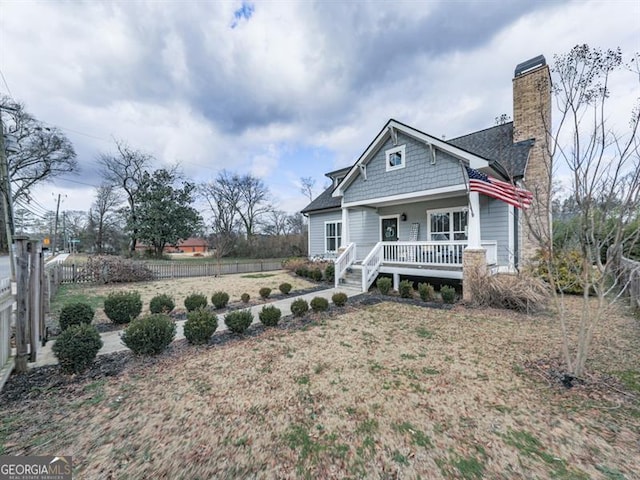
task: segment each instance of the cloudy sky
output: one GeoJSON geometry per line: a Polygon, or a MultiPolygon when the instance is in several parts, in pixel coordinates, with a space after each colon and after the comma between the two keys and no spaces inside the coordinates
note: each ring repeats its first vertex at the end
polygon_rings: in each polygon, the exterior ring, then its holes
{"type": "MultiPolygon", "coordinates": [[[[113,151],[113,138],[122,139],[135,148],[152,153],[159,167],[179,161],[186,175],[199,182],[212,179],[220,169],[249,172],[262,178],[269,186],[279,207],[293,213],[308,203],[299,190],[300,176],[314,176],[318,194],[325,183],[324,172],[352,164],[390,117],[437,136],[450,138],[494,125],[496,116],[512,112],[511,81],[516,64],[542,53],[551,61],[554,54],[565,52],[580,42],[604,48],[620,46],[626,55],[640,50],[640,2],[632,0],[598,2],[514,1],[412,1],[408,2],[290,1],[192,1],[48,2],[0,0],[0,69],[7,83],[0,80],[0,92],[24,103],[37,118],[62,129],[76,147],[80,168],[77,175],[55,180],[33,192],[38,203],[53,210],[55,193],[66,194],[62,209],[87,209],[92,202],[93,188],[100,183],[95,161],[99,153],[113,151]]],[[[634,92],[623,85],[620,115],[626,120],[634,92]]]]}

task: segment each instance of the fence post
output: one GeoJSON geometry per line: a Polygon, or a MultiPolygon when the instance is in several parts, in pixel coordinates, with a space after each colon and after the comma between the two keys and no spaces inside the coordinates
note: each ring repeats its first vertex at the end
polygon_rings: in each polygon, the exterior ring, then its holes
{"type": "Polygon", "coordinates": [[[38,242],[39,247],[38,252],[39,250],[38,259],[40,271],[39,279],[40,289],[40,327],[41,339],[46,340],[46,324],[45,309],[46,301],[48,301],[45,290],[46,280],[44,264],[44,255],[41,242],[38,242]]]}
{"type": "Polygon", "coordinates": [[[15,237],[16,259],[16,283],[17,290],[16,301],[17,305],[16,314],[16,346],[15,369],[17,373],[27,373],[28,341],[27,323],[28,321],[28,304],[27,300],[28,294],[29,266],[28,241],[28,237],[15,237]]]}
{"type": "Polygon", "coordinates": [[[29,360],[32,362],[36,361],[37,352],[41,333],[41,321],[40,314],[41,310],[40,299],[41,295],[40,290],[40,254],[41,248],[38,241],[30,241],[28,244],[30,260],[29,281],[29,306],[28,310],[29,314],[29,323],[30,353],[29,360]]]}

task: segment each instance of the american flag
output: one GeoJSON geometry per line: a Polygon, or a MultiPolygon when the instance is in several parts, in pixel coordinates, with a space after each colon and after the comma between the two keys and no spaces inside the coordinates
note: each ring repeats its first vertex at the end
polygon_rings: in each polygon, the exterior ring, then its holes
{"type": "Polygon", "coordinates": [[[501,181],[487,175],[477,170],[465,166],[469,180],[469,190],[477,192],[505,202],[517,208],[530,208],[533,197],[532,193],[525,189],[517,187],[507,182],[501,181]]]}

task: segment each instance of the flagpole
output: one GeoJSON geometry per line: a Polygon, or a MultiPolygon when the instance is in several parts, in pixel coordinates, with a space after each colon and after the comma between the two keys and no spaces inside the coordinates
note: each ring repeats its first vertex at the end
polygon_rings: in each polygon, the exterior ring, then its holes
{"type": "Polygon", "coordinates": [[[459,160],[459,164],[461,168],[466,191],[468,199],[469,210],[470,210],[471,215],[474,215],[473,209],[470,200],[470,189],[468,179],[468,174],[464,165],[463,164],[462,160],[459,160]]]}

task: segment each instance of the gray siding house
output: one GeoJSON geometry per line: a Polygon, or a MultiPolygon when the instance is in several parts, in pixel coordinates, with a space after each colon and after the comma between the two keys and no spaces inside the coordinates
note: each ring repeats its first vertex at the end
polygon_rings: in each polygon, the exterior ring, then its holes
{"type": "MultiPolygon", "coordinates": [[[[547,139],[540,127],[550,116],[550,88],[540,88],[542,78],[548,82],[549,74],[544,57],[540,56],[517,66],[514,81],[514,122],[499,125],[446,141],[393,119],[388,121],[353,165],[326,174],[333,184],[301,211],[309,218],[309,256],[329,258],[336,262],[336,283],[354,283],[366,291],[380,272],[393,274],[396,287],[401,275],[457,279],[464,279],[465,256],[469,251],[478,254],[491,273],[516,271],[536,249],[519,209],[502,201],[469,190],[466,166],[497,179],[523,185],[535,192],[549,192],[541,187],[548,179],[541,172],[545,163],[551,164],[544,147],[547,139]]],[[[533,210],[550,222],[548,210],[540,214],[540,205],[549,203],[534,199],[533,210]]]]}

